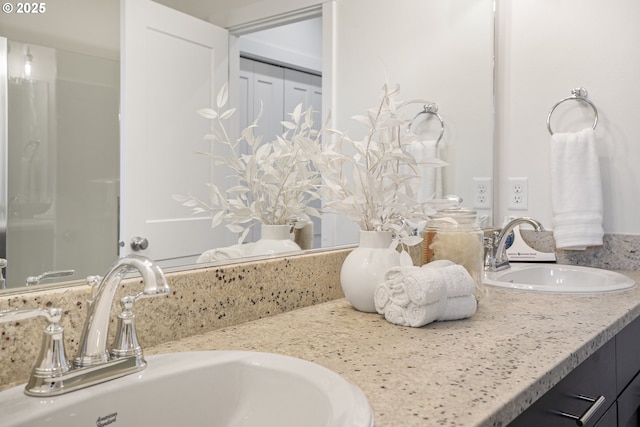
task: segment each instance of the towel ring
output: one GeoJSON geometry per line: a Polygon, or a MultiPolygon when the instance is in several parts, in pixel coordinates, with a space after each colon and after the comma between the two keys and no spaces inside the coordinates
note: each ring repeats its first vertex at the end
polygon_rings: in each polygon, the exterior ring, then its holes
{"type": "Polygon", "coordinates": [[[424,114],[428,114],[434,116],[439,120],[441,128],[439,135],[436,141],[436,146],[438,145],[443,136],[444,132],[444,121],[438,113],[438,108],[437,104],[433,103],[423,105],[423,110],[419,112],[415,115],[411,121],[408,126],[407,131],[410,131],[411,125],[420,115],[424,114]]]}
{"type": "Polygon", "coordinates": [[[588,93],[585,88],[579,87],[581,88],[576,88],[571,91],[572,95],[563,99],[558,102],[553,106],[548,114],[547,119],[547,128],[550,134],[553,135],[550,122],[552,114],[557,107],[564,102],[570,100],[575,100],[580,101],[585,103],[592,108],[595,116],[593,126],[592,124],[592,129],[596,128],[598,120],[598,111],[594,103],[588,99],[588,93]]]}

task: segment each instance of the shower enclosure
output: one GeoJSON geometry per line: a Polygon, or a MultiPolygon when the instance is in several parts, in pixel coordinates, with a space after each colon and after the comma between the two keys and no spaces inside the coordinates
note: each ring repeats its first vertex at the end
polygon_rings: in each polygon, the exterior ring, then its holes
{"type": "Polygon", "coordinates": [[[45,272],[74,270],[66,279],[72,280],[100,273],[117,256],[117,232],[119,177],[119,133],[118,129],[119,63],[115,61],[0,38],[0,258],[8,259],[5,273],[7,287],[23,286],[29,276],[38,276],[45,272]]]}

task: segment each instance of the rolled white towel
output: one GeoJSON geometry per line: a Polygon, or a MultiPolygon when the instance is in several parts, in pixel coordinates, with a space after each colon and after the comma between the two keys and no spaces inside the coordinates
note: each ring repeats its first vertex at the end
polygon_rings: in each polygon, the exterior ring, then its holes
{"type": "Polygon", "coordinates": [[[390,301],[395,304],[401,307],[406,307],[410,302],[410,300],[404,282],[394,283],[389,282],[390,294],[390,301]]]}
{"type": "Polygon", "coordinates": [[[388,303],[380,314],[384,314],[386,320],[390,322],[398,325],[414,327],[420,327],[436,321],[448,321],[464,319],[473,316],[477,310],[477,301],[475,296],[469,295],[465,296],[449,298],[443,297],[439,302],[421,305],[410,303],[405,307],[401,307],[391,302],[388,303]]]}
{"type": "Polygon", "coordinates": [[[439,301],[442,295],[443,289],[443,284],[441,278],[434,271],[417,267],[403,269],[402,276],[395,278],[393,288],[397,290],[398,296],[404,296],[411,302],[419,305],[430,304],[439,301]]]}
{"type": "Polygon", "coordinates": [[[391,323],[403,326],[409,326],[405,316],[406,310],[394,304],[389,304],[385,307],[384,314],[385,319],[391,323]]]}
{"type": "Polygon", "coordinates": [[[384,314],[385,307],[386,307],[390,300],[391,291],[390,290],[387,282],[383,282],[376,287],[374,294],[374,302],[376,309],[379,314],[384,314]]]}
{"type": "Polygon", "coordinates": [[[386,320],[397,325],[419,327],[435,321],[460,319],[472,316],[477,311],[477,302],[475,298],[475,283],[464,267],[447,260],[438,260],[421,267],[410,266],[394,267],[385,274],[385,281],[378,286],[374,294],[374,300],[377,312],[384,315],[386,320]]]}
{"type": "Polygon", "coordinates": [[[438,308],[440,304],[436,303],[421,305],[410,303],[404,311],[404,317],[408,326],[415,327],[420,327],[433,322],[437,320],[438,312],[438,308]]]}
{"type": "Polygon", "coordinates": [[[429,264],[437,263],[440,267],[433,265],[429,267],[404,266],[391,268],[385,275],[385,292],[389,300],[402,307],[406,307],[409,302],[419,305],[431,304],[440,300],[443,295],[447,297],[454,297],[466,295],[473,295],[475,291],[475,283],[464,267],[445,260],[441,260],[429,264]]]}
{"type": "Polygon", "coordinates": [[[420,268],[438,268],[447,267],[456,264],[452,261],[444,259],[443,259],[441,260],[435,260],[425,264],[420,268]]]}
{"type": "Polygon", "coordinates": [[[445,295],[450,298],[459,296],[472,295],[475,293],[475,283],[466,269],[461,265],[454,264],[435,270],[442,275],[442,282],[445,295]]]}
{"type": "Polygon", "coordinates": [[[405,275],[414,270],[421,267],[411,266],[398,266],[390,268],[385,274],[385,280],[390,281],[397,283],[401,282],[404,278],[405,275]]]}
{"type": "Polygon", "coordinates": [[[472,316],[477,310],[477,301],[474,295],[467,295],[465,296],[447,298],[444,313],[435,320],[440,321],[446,321],[464,319],[472,316]]]}

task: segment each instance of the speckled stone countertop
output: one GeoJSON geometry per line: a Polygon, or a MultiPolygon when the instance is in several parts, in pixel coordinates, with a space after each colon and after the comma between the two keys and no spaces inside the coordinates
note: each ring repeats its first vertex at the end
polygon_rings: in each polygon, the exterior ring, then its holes
{"type": "MultiPolygon", "coordinates": [[[[343,298],[145,349],[147,355],[167,352],[201,350],[252,350],[286,354],[315,362],[339,373],[362,389],[367,396],[374,411],[376,427],[419,426],[504,426],[640,314],[640,286],[624,292],[595,295],[556,295],[490,288],[480,302],[477,312],[472,318],[458,321],[433,323],[420,328],[401,327],[388,323],[380,315],[355,311],[343,298]]],[[[624,273],[640,282],[640,271],[624,273]]]]}

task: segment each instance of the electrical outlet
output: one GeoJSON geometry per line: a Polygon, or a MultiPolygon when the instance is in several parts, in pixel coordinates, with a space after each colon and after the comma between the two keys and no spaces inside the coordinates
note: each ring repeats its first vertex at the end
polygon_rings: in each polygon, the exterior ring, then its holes
{"type": "Polygon", "coordinates": [[[484,177],[473,177],[473,208],[480,209],[491,209],[492,205],[492,178],[484,177]]]}
{"type": "Polygon", "coordinates": [[[528,210],[528,178],[524,177],[510,177],[508,180],[508,189],[509,193],[508,196],[508,209],[513,210],[528,210]]]}

